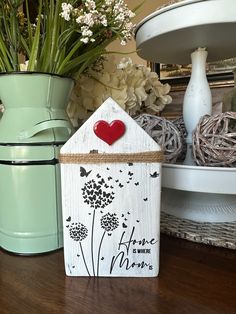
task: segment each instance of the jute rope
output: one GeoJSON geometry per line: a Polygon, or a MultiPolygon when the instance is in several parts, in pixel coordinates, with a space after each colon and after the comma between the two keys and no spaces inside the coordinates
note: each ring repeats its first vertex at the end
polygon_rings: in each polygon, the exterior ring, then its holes
{"type": "Polygon", "coordinates": [[[85,164],[102,163],[159,163],[163,161],[164,160],[164,156],[162,151],[149,151],[151,152],[129,153],[116,153],[112,154],[102,153],[77,154],[60,154],[59,159],[60,163],[65,163],[74,164],[81,163],[85,164]]]}

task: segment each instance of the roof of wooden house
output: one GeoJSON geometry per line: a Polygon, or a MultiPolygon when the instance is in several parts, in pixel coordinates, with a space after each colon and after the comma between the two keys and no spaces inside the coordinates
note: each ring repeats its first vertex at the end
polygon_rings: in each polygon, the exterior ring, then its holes
{"type": "Polygon", "coordinates": [[[99,153],[135,153],[153,151],[161,151],[160,146],[136,123],[112,98],[108,98],[74,134],[61,149],[61,154],[90,153],[91,151],[95,151],[99,153]],[[103,126],[100,120],[105,121],[105,128],[104,130],[106,138],[106,131],[117,132],[116,126],[109,128],[109,125],[115,120],[121,121],[117,125],[118,127],[118,138],[110,145],[105,141],[99,137],[101,130],[103,126]],[[94,131],[94,125],[100,123],[100,131],[99,128],[97,136],[94,131]],[[123,133],[119,128],[120,125],[122,129],[122,122],[125,128],[123,135],[119,137],[119,132],[123,133]]]}

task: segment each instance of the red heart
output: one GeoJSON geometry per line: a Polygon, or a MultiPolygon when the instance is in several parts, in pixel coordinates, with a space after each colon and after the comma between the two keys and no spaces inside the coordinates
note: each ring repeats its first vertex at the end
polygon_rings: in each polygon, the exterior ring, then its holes
{"type": "Polygon", "coordinates": [[[107,122],[103,120],[100,120],[95,123],[93,128],[95,135],[105,142],[110,145],[111,145],[123,135],[125,131],[125,124],[120,120],[115,120],[110,123],[110,124],[107,122]]]}

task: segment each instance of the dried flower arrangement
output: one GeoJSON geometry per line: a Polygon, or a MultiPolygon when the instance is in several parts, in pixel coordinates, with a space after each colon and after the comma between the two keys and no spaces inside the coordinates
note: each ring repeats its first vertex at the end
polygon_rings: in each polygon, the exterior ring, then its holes
{"type": "Polygon", "coordinates": [[[131,11],[123,0],[68,0],[64,2],[61,0],[35,0],[36,18],[32,20],[32,15],[29,9],[30,0],[5,0],[0,2],[0,72],[25,71],[44,72],[72,77],[78,76],[82,73],[102,56],[107,53],[106,48],[113,40],[119,38],[122,45],[132,38],[135,25],[131,21],[135,14],[131,11]],[[25,65],[21,65],[22,61],[20,55],[25,57],[25,65]]]}
{"type": "Polygon", "coordinates": [[[157,114],[163,110],[166,104],[171,103],[172,99],[168,94],[170,90],[170,86],[167,84],[162,84],[156,72],[152,72],[147,66],[134,64],[130,58],[122,58],[121,61],[117,64],[114,57],[110,56],[103,62],[102,69],[90,69],[87,73],[80,76],[72,93],[71,100],[68,107],[68,113],[75,127],[76,126],[88,118],[108,97],[112,97],[118,104],[132,116],[134,116],[144,112],[153,114],[157,114]]]}

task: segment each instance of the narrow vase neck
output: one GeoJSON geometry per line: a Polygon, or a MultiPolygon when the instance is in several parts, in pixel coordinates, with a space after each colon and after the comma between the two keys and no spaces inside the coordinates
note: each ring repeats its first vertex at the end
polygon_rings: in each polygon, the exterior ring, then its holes
{"type": "Polygon", "coordinates": [[[201,76],[205,77],[206,75],[206,63],[207,55],[208,55],[207,51],[203,50],[197,50],[191,54],[192,66],[192,76],[201,76]]]}

